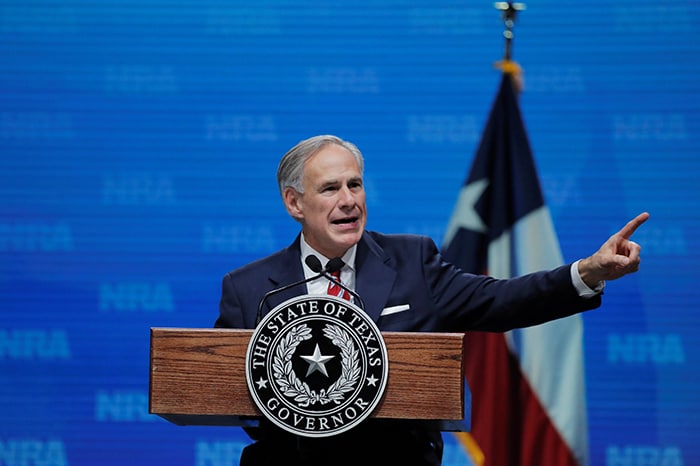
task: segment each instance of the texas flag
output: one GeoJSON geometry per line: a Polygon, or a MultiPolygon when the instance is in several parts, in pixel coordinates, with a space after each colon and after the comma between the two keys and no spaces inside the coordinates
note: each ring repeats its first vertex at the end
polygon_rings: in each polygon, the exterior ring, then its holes
{"type": "MultiPolygon", "coordinates": [[[[580,314],[545,324],[502,334],[496,333],[468,332],[466,336],[465,375],[472,392],[472,429],[470,434],[456,434],[467,445],[477,445],[483,455],[481,463],[487,466],[584,466],[588,464],[588,435],[582,342],[583,324],[580,314]]],[[[506,278],[563,265],[563,259],[549,210],[545,204],[536,168],[519,108],[514,74],[504,69],[501,82],[470,171],[458,198],[444,238],[443,251],[446,258],[467,271],[506,278]]]]}

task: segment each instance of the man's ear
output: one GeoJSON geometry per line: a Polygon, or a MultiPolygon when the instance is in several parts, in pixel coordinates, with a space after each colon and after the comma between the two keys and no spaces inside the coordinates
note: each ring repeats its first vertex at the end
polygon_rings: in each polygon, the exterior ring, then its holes
{"type": "Polygon", "coordinates": [[[294,188],[286,187],[283,193],[283,199],[286,209],[291,217],[297,220],[301,220],[303,217],[303,212],[301,206],[301,194],[297,192],[294,188]]]}

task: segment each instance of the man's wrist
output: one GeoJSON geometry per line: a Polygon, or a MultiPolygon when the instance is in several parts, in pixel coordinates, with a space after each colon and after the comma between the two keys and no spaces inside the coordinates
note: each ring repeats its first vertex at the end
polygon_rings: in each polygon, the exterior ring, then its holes
{"type": "Polygon", "coordinates": [[[605,286],[604,280],[599,282],[593,287],[588,286],[581,277],[578,266],[581,259],[572,264],[570,269],[572,282],[580,297],[589,298],[598,295],[602,293],[605,286]]]}

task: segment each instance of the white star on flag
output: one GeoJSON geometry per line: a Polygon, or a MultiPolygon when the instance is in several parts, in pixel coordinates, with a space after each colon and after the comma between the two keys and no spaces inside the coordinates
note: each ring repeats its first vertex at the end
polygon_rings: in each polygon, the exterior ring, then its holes
{"type": "Polygon", "coordinates": [[[490,180],[486,179],[482,179],[471,183],[461,189],[456,206],[445,233],[444,244],[449,244],[460,227],[478,232],[487,232],[487,227],[477,212],[475,206],[488,186],[490,180]]]}

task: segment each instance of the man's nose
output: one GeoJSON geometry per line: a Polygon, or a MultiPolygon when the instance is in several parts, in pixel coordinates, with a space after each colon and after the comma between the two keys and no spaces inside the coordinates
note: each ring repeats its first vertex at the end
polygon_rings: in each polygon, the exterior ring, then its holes
{"type": "Polygon", "coordinates": [[[347,187],[342,187],[339,192],[339,199],[341,203],[341,204],[346,205],[353,204],[354,202],[354,196],[350,188],[346,186],[347,187]]]}

